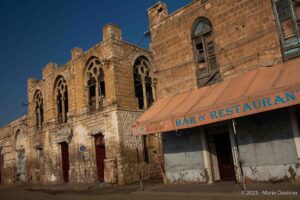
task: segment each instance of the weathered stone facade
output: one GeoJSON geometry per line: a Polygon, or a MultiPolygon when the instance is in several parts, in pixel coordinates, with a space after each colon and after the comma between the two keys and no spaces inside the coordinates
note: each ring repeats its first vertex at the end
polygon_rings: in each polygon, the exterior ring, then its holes
{"type": "Polygon", "coordinates": [[[154,151],[161,153],[161,142],[163,143],[164,165],[168,182],[198,182],[210,183],[215,181],[224,180],[218,162],[225,155],[232,166],[229,176],[230,180],[268,181],[299,180],[300,168],[299,111],[295,107],[239,118],[234,121],[226,121],[178,131],[171,131],[157,136],[148,136],[138,137],[132,136],[131,129],[137,118],[157,99],[180,94],[232,78],[250,70],[284,63],[288,57],[282,45],[283,38],[276,14],[276,2],[282,2],[291,0],[242,0],[238,1],[228,0],[195,0],[186,6],[168,15],[167,5],[161,2],[148,9],[151,41],[150,52],[122,41],[121,30],[116,26],[108,25],[103,28],[103,41],[84,53],[79,47],[72,50],[72,60],[59,68],[53,62],[46,65],[42,73],[42,81],[32,78],[28,80],[28,114],[4,127],[0,131],[0,153],[4,154],[4,183],[11,183],[19,181],[60,183],[67,180],[73,183],[96,182],[103,174],[105,182],[122,184],[137,181],[139,177],[148,178],[159,174],[158,166],[163,164],[154,162],[154,151]],[[103,173],[99,175],[97,150],[105,153],[103,173]],[[69,158],[69,165],[64,165],[62,158],[66,153],[64,147],[67,143],[69,158]],[[288,155],[277,149],[282,146],[286,147],[288,155]],[[273,116],[276,124],[271,120],[265,120],[269,115],[273,116]],[[269,154],[260,153],[265,151],[269,154]]]}
{"type": "MultiPolygon", "coordinates": [[[[288,59],[299,59],[299,28],[297,24],[299,17],[299,2],[287,0],[243,0],[239,1],[227,0],[195,0],[184,7],[169,15],[166,3],[159,2],[148,10],[151,40],[150,49],[153,54],[153,68],[157,81],[157,96],[158,100],[165,98],[170,104],[183,108],[182,104],[189,104],[191,100],[182,98],[186,92],[194,92],[199,88],[238,77],[248,71],[267,67],[271,70],[274,65],[294,65],[288,59]]],[[[221,180],[256,181],[294,181],[300,179],[299,165],[300,161],[299,118],[299,107],[291,107],[268,112],[216,123],[162,133],[166,178],[170,183],[193,183],[197,182],[210,183],[221,180]]],[[[216,92],[215,97],[228,99],[228,103],[233,102],[237,92],[229,89],[219,90],[207,86],[207,92],[199,93],[199,100],[197,105],[200,111],[211,108],[218,110],[220,105],[215,98],[204,98],[216,92]],[[200,105],[202,99],[213,102],[208,108],[200,105]]],[[[171,106],[161,111],[166,116],[168,112],[171,116],[155,122],[146,121],[143,130],[149,127],[155,129],[155,125],[164,127],[168,130],[172,129],[166,125],[168,120],[174,122],[177,118],[187,120],[186,125],[194,123],[184,116],[193,116],[191,112],[195,107],[187,107],[191,110],[183,114],[169,112],[171,106]]],[[[243,85],[241,78],[239,84],[243,85]]],[[[152,115],[149,110],[148,116],[152,115]]]]}
{"type": "Polygon", "coordinates": [[[151,37],[151,43],[150,48],[153,54],[154,60],[154,71],[158,79],[157,88],[159,88],[157,92],[158,98],[179,94],[202,86],[201,79],[197,76],[198,66],[192,40],[193,23],[199,18],[206,18],[211,22],[213,35],[215,46],[215,52],[222,80],[235,76],[244,71],[258,67],[269,66],[282,62],[281,48],[271,1],[265,0],[258,0],[228,1],[219,0],[202,2],[201,0],[197,0],[169,15],[167,5],[161,2],[148,9],[151,37]]]}
{"type": "Polygon", "coordinates": [[[152,54],[146,50],[122,41],[121,29],[114,25],[108,24],[103,29],[103,40],[99,43],[85,52],[79,48],[74,48],[71,53],[71,60],[60,68],[54,63],[47,64],[42,71],[42,79],[28,78],[28,114],[0,129],[0,145],[4,150],[4,164],[3,183],[10,183],[19,182],[36,183],[40,182],[47,183],[59,183],[63,182],[80,183],[91,183],[103,180],[105,183],[120,184],[130,183],[139,180],[139,174],[144,179],[159,175],[159,171],[152,159],[151,153],[154,149],[159,150],[159,140],[148,137],[145,144],[141,138],[132,137],[131,128],[136,119],[142,114],[143,110],[139,108],[137,98],[135,94],[134,75],[134,65],[136,60],[142,56],[151,64],[152,54]],[[17,156],[20,149],[24,153],[22,179],[18,178],[20,175],[17,156]],[[100,136],[100,148],[96,149],[96,136],[100,136]],[[149,154],[145,163],[145,153],[149,154]],[[93,74],[96,74],[96,78],[92,79],[93,74]],[[63,150],[63,144],[68,150],[63,150]],[[19,140],[22,144],[16,144],[19,140]],[[99,167],[101,171],[99,176],[99,167]]]}

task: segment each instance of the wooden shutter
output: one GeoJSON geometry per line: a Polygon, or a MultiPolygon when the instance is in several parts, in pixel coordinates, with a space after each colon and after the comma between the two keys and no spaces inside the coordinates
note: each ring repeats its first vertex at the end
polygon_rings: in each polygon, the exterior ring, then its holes
{"type": "Polygon", "coordinates": [[[215,47],[212,34],[209,34],[206,38],[206,52],[207,60],[207,64],[209,68],[209,72],[214,71],[218,69],[217,59],[216,56],[215,47]]]}

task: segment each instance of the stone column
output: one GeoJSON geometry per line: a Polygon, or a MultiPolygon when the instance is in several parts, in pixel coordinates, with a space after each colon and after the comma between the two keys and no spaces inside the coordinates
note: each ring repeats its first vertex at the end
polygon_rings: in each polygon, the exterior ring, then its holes
{"type": "Polygon", "coordinates": [[[202,147],[203,159],[204,163],[204,167],[208,175],[208,183],[213,183],[212,176],[211,164],[210,159],[210,153],[208,149],[207,138],[204,130],[203,127],[199,127],[201,137],[202,147]]]}
{"type": "Polygon", "coordinates": [[[231,119],[228,123],[229,131],[230,141],[231,147],[233,158],[234,166],[237,179],[238,180],[241,182],[243,181],[242,178],[242,174],[240,165],[239,160],[239,155],[235,138],[235,133],[234,128],[232,122],[232,120],[231,119]]]}
{"type": "Polygon", "coordinates": [[[40,130],[42,126],[41,117],[41,109],[39,106],[37,110],[38,114],[38,127],[40,130]]]}
{"type": "Polygon", "coordinates": [[[295,145],[297,153],[298,161],[300,161],[300,136],[299,125],[296,111],[294,107],[291,107],[289,110],[290,117],[291,123],[292,133],[293,131],[295,145]]]}
{"type": "Polygon", "coordinates": [[[146,92],[145,77],[143,76],[141,76],[141,80],[143,91],[143,95],[144,105],[144,109],[147,109],[148,107],[147,96],[146,92]]]}
{"type": "Polygon", "coordinates": [[[66,122],[65,121],[65,116],[66,118],[65,114],[66,116],[65,109],[65,98],[63,95],[61,99],[62,103],[62,121],[63,119],[62,123],[66,122]]]}
{"type": "Polygon", "coordinates": [[[96,93],[95,91],[96,97],[96,101],[95,99],[96,103],[96,110],[100,109],[99,108],[99,102],[100,104],[99,99],[99,88],[100,90],[99,86],[100,82],[99,84],[99,77],[96,77],[96,93]]]}
{"type": "Polygon", "coordinates": [[[153,81],[155,81],[153,77],[151,81],[152,81],[151,88],[152,86],[152,92],[154,101],[156,101],[157,97],[156,99],[156,92],[155,88],[156,90],[155,82],[153,81]]]}
{"type": "Polygon", "coordinates": [[[59,113],[59,99],[57,99],[56,103],[57,117],[57,122],[59,122],[59,116],[60,118],[59,113]]]}

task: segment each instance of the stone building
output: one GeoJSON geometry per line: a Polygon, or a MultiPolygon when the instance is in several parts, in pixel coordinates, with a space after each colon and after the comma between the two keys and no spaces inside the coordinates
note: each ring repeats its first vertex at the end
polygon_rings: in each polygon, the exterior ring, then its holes
{"type": "Polygon", "coordinates": [[[123,41],[120,28],[110,23],[103,28],[103,41],[84,52],[79,48],[72,49],[70,61],[59,67],[54,63],[47,64],[42,71],[42,79],[28,78],[28,113],[23,117],[5,126],[0,129],[0,171],[1,183],[13,183],[17,182],[36,183],[60,183],[64,182],[79,183],[93,183],[98,181],[115,184],[124,184],[136,181],[140,178],[145,179],[159,175],[158,170],[153,160],[153,150],[159,151],[160,140],[147,136],[139,138],[132,135],[131,127],[144,110],[151,106],[155,99],[155,79],[152,69],[152,54],[148,51],[123,41]]]}
{"type": "Polygon", "coordinates": [[[135,135],[150,135],[156,133],[161,133],[163,140],[163,154],[166,177],[169,182],[199,182],[210,183],[218,181],[234,180],[242,182],[257,181],[266,181],[299,180],[300,174],[300,138],[299,134],[300,116],[299,106],[300,100],[299,90],[300,86],[299,33],[300,2],[295,0],[245,0],[239,1],[225,0],[195,0],[184,7],[169,15],[166,3],[160,2],[148,9],[151,39],[151,50],[153,54],[153,70],[157,80],[157,102],[139,118],[133,129],[135,135]]]}

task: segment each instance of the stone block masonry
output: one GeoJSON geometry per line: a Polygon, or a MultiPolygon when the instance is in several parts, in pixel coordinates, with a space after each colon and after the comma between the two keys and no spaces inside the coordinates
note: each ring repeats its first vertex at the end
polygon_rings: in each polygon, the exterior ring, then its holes
{"type": "MultiPolygon", "coordinates": [[[[85,52],[79,47],[72,49],[70,61],[60,67],[51,62],[45,66],[42,72],[42,81],[33,77],[28,80],[28,113],[23,117],[5,126],[0,129],[0,145],[4,153],[4,168],[3,183],[23,182],[30,183],[60,183],[64,182],[79,183],[94,183],[99,181],[112,184],[126,184],[139,180],[139,172],[144,180],[159,175],[159,171],[155,163],[146,163],[143,158],[144,152],[144,145],[141,139],[132,136],[131,127],[144,110],[139,108],[135,92],[133,68],[136,59],[143,55],[151,64],[152,54],[148,51],[123,41],[120,28],[110,23],[103,28],[103,40],[85,52]],[[36,97],[38,92],[42,100],[37,108],[36,97]],[[20,160],[18,155],[23,151],[26,159],[20,160]],[[95,85],[91,77],[91,73],[96,74],[95,85]],[[67,152],[61,147],[67,143],[67,152]],[[99,74],[101,70],[103,74],[101,79],[99,74]]],[[[151,145],[152,150],[159,149],[157,142],[151,145]]]]}

